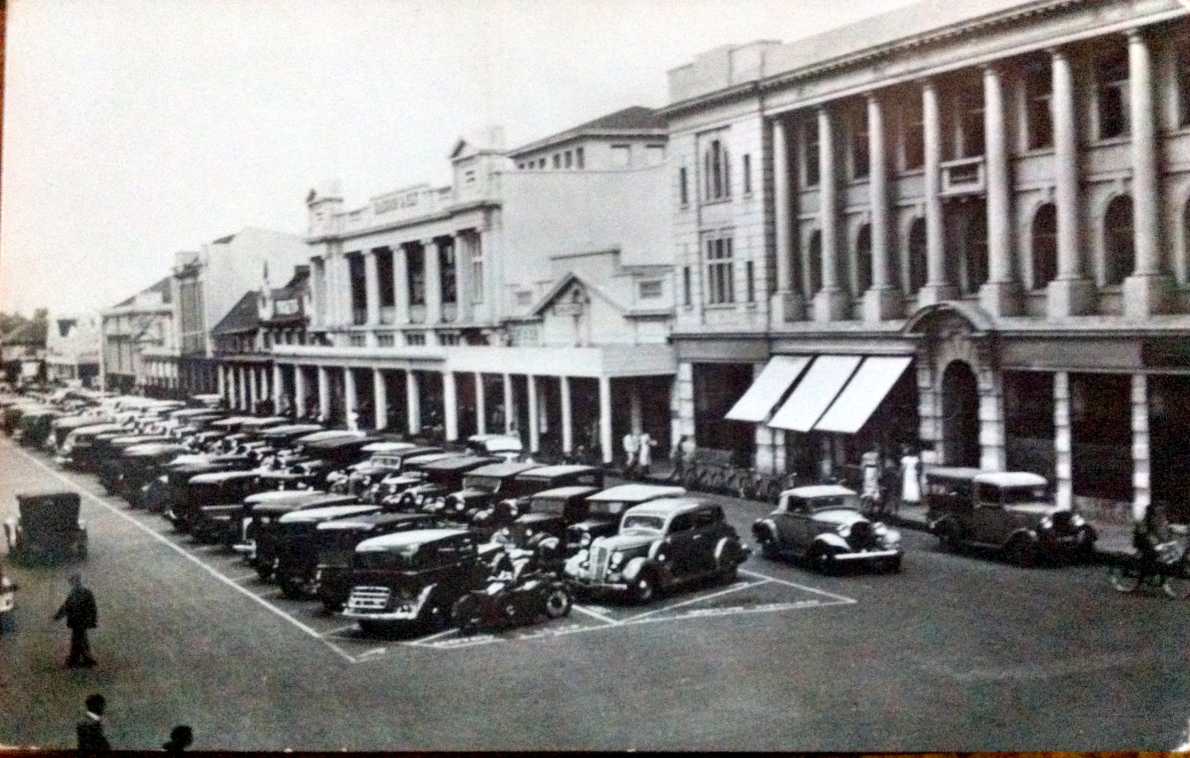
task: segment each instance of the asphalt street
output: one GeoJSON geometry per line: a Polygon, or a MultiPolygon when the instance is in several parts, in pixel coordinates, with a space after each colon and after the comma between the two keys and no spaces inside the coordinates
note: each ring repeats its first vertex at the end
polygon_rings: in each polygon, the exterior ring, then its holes
{"type": "MultiPolygon", "coordinates": [[[[496,635],[460,638],[455,632],[371,640],[314,604],[284,600],[233,555],[180,538],[159,517],[128,509],[119,498],[105,497],[93,477],[60,471],[43,454],[26,451],[0,441],[0,515],[15,516],[17,491],[65,487],[82,491],[91,551],[81,568],[100,605],[100,625],[91,642],[101,665],[91,670],[64,670],[69,632],[50,618],[64,597],[74,564],[10,568],[19,585],[15,632],[0,638],[0,745],[71,747],[86,694],[101,691],[108,699],[107,736],[118,749],[157,749],[177,722],[194,727],[196,749],[551,749],[1010,750],[1167,749],[1178,742],[1190,712],[1185,633],[1188,605],[1153,593],[1122,597],[1110,589],[1102,566],[1019,569],[983,555],[942,553],[927,535],[909,532],[903,573],[820,576],[800,566],[752,557],[733,586],[711,585],[676,594],[648,607],[586,602],[564,620],[496,635]]],[[[725,500],[732,522],[745,538],[765,505],[725,500]]]]}

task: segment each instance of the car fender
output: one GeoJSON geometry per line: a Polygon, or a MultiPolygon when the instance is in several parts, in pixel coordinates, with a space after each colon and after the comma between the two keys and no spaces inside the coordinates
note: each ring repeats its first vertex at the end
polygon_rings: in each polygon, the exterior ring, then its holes
{"type": "Polygon", "coordinates": [[[810,548],[812,551],[814,547],[821,545],[827,546],[833,550],[850,551],[850,546],[841,536],[835,533],[825,533],[817,536],[813,541],[810,548]]]}
{"type": "Polygon", "coordinates": [[[714,553],[715,565],[720,568],[724,568],[731,564],[738,565],[744,561],[745,557],[744,551],[738,541],[729,537],[723,537],[717,542],[714,553]]]}
{"type": "Polygon", "coordinates": [[[654,561],[642,556],[638,556],[629,560],[622,571],[622,575],[627,583],[631,584],[646,570],[654,566],[654,561]]]}
{"type": "Polygon", "coordinates": [[[1039,537],[1037,533],[1034,529],[1027,527],[1022,527],[1015,530],[1009,535],[1007,540],[1005,540],[1004,545],[1010,544],[1016,540],[1024,540],[1035,545],[1039,543],[1039,537]]]}
{"type": "Polygon", "coordinates": [[[766,538],[777,543],[778,531],[775,522],[771,519],[765,518],[757,520],[753,523],[752,530],[753,534],[757,541],[764,541],[766,538]]]}
{"type": "Polygon", "coordinates": [[[929,532],[935,536],[940,537],[946,524],[957,523],[953,517],[946,515],[947,516],[942,516],[929,522],[929,532]]]}

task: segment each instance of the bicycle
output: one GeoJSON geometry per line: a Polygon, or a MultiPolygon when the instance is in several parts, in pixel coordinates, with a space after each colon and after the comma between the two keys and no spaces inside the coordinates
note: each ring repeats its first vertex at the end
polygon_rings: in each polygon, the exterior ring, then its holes
{"type": "Polygon", "coordinates": [[[1187,551],[1186,536],[1156,545],[1152,557],[1136,554],[1123,559],[1110,567],[1108,571],[1108,578],[1113,588],[1122,593],[1132,593],[1144,586],[1162,589],[1167,596],[1176,599],[1190,599],[1190,556],[1187,551]]]}

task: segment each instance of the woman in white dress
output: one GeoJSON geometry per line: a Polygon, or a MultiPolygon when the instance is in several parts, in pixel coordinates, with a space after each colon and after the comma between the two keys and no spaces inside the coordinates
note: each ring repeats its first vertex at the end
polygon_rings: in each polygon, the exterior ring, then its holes
{"type": "Polygon", "coordinates": [[[914,506],[919,505],[921,500],[920,474],[921,468],[920,458],[912,451],[906,448],[903,456],[900,460],[902,485],[901,501],[903,505],[914,506]]]}

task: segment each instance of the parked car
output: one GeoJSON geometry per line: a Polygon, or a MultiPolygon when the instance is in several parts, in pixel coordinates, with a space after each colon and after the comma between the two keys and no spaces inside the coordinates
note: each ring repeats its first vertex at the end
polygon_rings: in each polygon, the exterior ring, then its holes
{"type": "Polygon", "coordinates": [[[595,538],[616,535],[620,521],[624,513],[634,506],[657,499],[679,497],[686,495],[686,490],[678,486],[642,484],[623,484],[603,490],[588,497],[588,513],[579,521],[567,527],[565,552],[569,555],[589,546],[595,538]]]}
{"type": "Polygon", "coordinates": [[[299,509],[279,516],[270,531],[271,548],[274,555],[273,568],[273,577],[286,597],[298,599],[317,593],[316,577],[318,563],[316,544],[317,528],[321,523],[369,515],[378,512],[380,505],[355,503],[299,509]]]}
{"type": "Polygon", "coordinates": [[[501,461],[498,457],[451,453],[441,454],[420,456],[409,460],[400,477],[388,477],[382,482],[392,494],[388,499],[395,499],[397,509],[408,511],[419,510],[439,516],[444,515],[446,495],[462,488],[466,473],[501,461]]]}
{"type": "Polygon", "coordinates": [[[1068,509],[1058,508],[1048,496],[1048,484],[1044,477],[1029,472],[985,472],[969,468],[937,468],[926,471],[924,491],[931,531],[945,548],[955,551],[966,544],[1000,549],[1012,562],[1028,566],[1041,557],[1069,557],[1086,558],[1092,556],[1097,535],[1093,527],[1081,516],[1068,509]]]}
{"type": "Polygon", "coordinates": [[[115,489],[129,504],[133,509],[145,506],[145,496],[152,482],[159,478],[164,466],[189,450],[186,446],[175,442],[158,442],[132,446],[126,449],[118,461],[119,471],[115,489]]]}
{"type": "Polygon", "coordinates": [[[513,491],[505,491],[504,495],[473,515],[470,521],[474,529],[493,530],[509,524],[529,510],[531,496],[539,492],[570,485],[579,486],[602,487],[604,480],[603,469],[587,465],[565,464],[536,467],[518,474],[513,483],[513,491]]]}
{"type": "Polygon", "coordinates": [[[90,411],[80,415],[63,416],[56,419],[52,422],[52,430],[51,434],[55,449],[60,452],[69,434],[75,430],[98,425],[109,421],[106,416],[90,411]]]}
{"type": "Polygon", "coordinates": [[[93,469],[97,465],[97,460],[93,455],[93,448],[96,438],[102,434],[118,432],[124,429],[122,425],[112,422],[102,422],[91,425],[83,426],[69,432],[59,449],[55,461],[60,465],[81,470],[93,469]]]}
{"type": "Polygon", "coordinates": [[[468,450],[478,456],[493,456],[509,462],[519,460],[523,454],[523,445],[520,437],[514,434],[477,434],[469,437],[466,444],[468,450]]]}
{"type": "Polygon", "coordinates": [[[260,491],[258,470],[251,469],[202,474],[192,477],[189,483],[189,495],[192,505],[189,511],[190,518],[186,529],[196,541],[210,543],[222,543],[229,547],[233,545],[239,534],[241,505],[246,498],[260,491]]]}
{"type": "Polygon", "coordinates": [[[360,452],[368,457],[343,469],[328,474],[327,480],[328,490],[340,492],[349,492],[357,495],[369,488],[374,481],[378,481],[391,474],[400,473],[404,456],[413,450],[423,450],[437,452],[438,448],[426,449],[407,442],[374,442],[363,447],[360,452]]]}
{"type": "Polygon", "coordinates": [[[703,499],[685,498],[664,498],[630,508],[623,516],[617,536],[599,538],[566,561],[564,573],[578,591],[625,593],[636,602],[646,603],[652,600],[657,594],[696,580],[715,577],[726,583],[734,582],[739,567],[751,553],[741,542],[736,532],[726,521],[721,506],[703,499]]]}
{"type": "Polygon", "coordinates": [[[326,610],[336,612],[342,609],[350,594],[352,557],[355,547],[365,539],[401,532],[421,529],[446,528],[448,524],[435,516],[421,513],[400,513],[388,511],[379,511],[360,516],[355,516],[318,523],[314,538],[314,577],[305,589],[318,595],[326,610]]]}
{"type": "Polygon", "coordinates": [[[21,445],[27,447],[41,447],[51,435],[53,422],[64,414],[56,409],[43,407],[39,409],[26,411],[20,419],[19,427],[15,435],[21,445]]]}
{"type": "Polygon", "coordinates": [[[352,588],[341,616],[357,621],[363,632],[374,633],[402,625],[419,624],[440,629],[448,623],[452,606],[462,595],[485,585],[490,569],[479,551],[479,535],[465,529],[432,529],[402,532],[364,540],[358,544],[353,555],[352,588]]]}
{"type": "Polygon", "coordinates": [[[560,557],[564,554],[566,545],[566,529],[571,525],[586,519],[590,510],[590,497],[600,491],[600,487],[592,486],[573,485],[550,489],[532,495],[529,499],[528,512],[519,516],[509,525],[502,528],[495,536],[495,541],[518,548],[548,553],[560,557]]]}
{"type": "Polygon", "coordinates": [[[502,629],[546,619],[551,620],[568,616],[572,606],[572,596],[565,582],[550,572],[540,570],[531,558],[515,559],[510,557],[505,562],[506,568],[495,571],[489,579],[486,587],[463,594],[452,607],[451,617],[462,635],[471,634],[481,629],[502,629]]]}
{"type": "Polygon", "coordinates": [[[71,555],[84,560],[87,554],[87,532],[85,523],[79,519],[80,507],[80,495],[75,491],[47,491],[17,494],[19,518],[5,520],[4,527],[9,554],[16,560],[24,561],[36,558],[57,558],[71,555]]]}
{"type": "Polygon", "coordinates": [[[121,478],[125,469],[124,455],[127,450],[138,446],[157,443],[164,444],[172,444],[176,442],[168,435],[146,434],[116,436],[106,441],[106,450],[103,461],[98,470],[98,480],[107,492],[113,494],[121,494],[121,478]]]}
{"type": "Polygon", "coordinates": [[[452,520],[466,524],[479,512],[492,507],[496,502],[509,498],[516,498],[529,492],[523,490],[518,480],[519,475],[536,468],[542,468],[542,464],[530,463],[506,462],[489,464],[467,472],[463,478],[462,488],[445,496],[441,503],[441,513],[452,520]]]}
{"type": "Polygon", "coordinates": [[[277,539],[280,534],[279,521],[284,515],[297,511],[359,504],[351,495],[328,493],[322,491],[260,493],[245,499],[240,510],[241,541],[233,546],[236,551],[244,554],[249,564],[255,568],[260,579],[265,582],[272,578],[277,565],[277,539]]]}
{"type": "Polygon", "coordinates": [[[270,446],[279,449],[291,446],[300,438],[313,433],[323,431],[323,427],[317,424],[303,423],[290,423],[269,428],[263,432],[262,437],[270,446]]]}
{"type": "Polygon", "coordinates": [[[871,521],[861,512],[859,495],[854,491],[838,485],[810,485],[783,491],[779,497],[777,508],[767,516],[753,522],[752,533],[766,558],[793,557],[806,560],[820,571],[831,572],[843,564],[862,563],[879,566],[890,571],[900,571],[903,553],[900,543],[900,533],[880,523],[871,521]]]}

